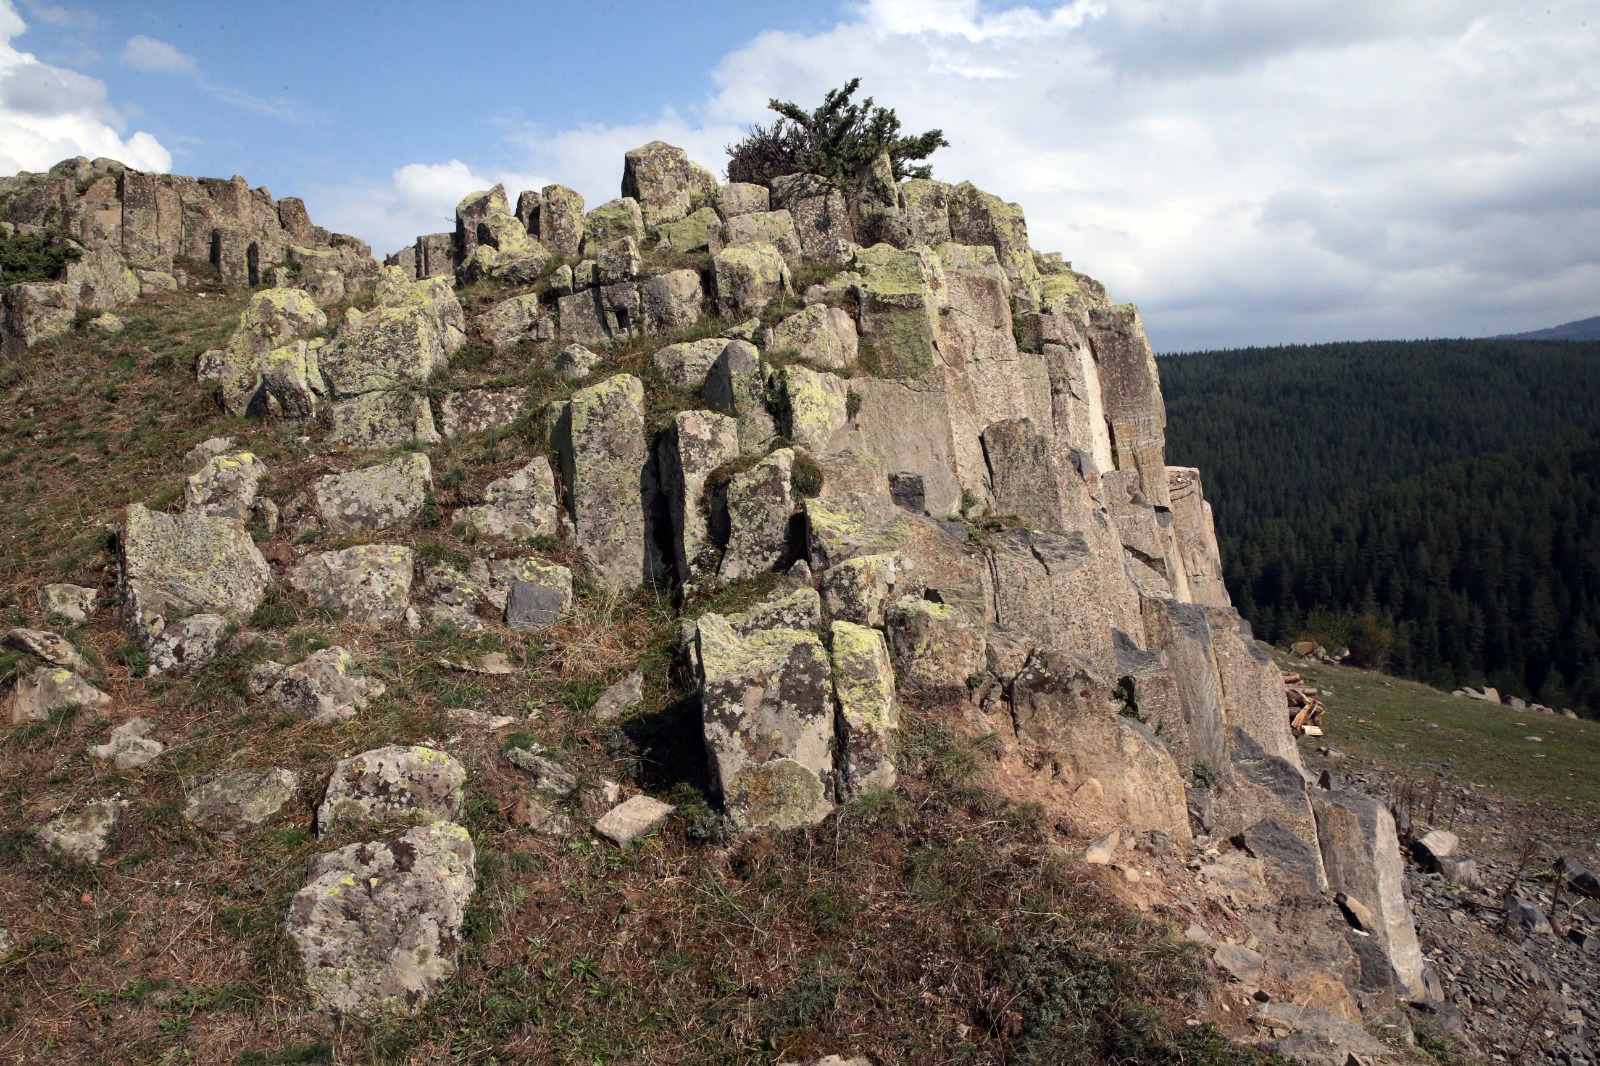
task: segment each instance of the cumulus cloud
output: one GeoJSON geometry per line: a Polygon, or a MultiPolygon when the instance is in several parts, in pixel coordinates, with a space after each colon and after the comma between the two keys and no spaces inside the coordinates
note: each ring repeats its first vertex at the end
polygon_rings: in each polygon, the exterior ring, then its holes
{"type": "Polygon", "coordinates": [[[128,40],[119,58],[124,65],[140,72],[190,74],[197,72],[198,65],[195,59],[168,42],[138,34],[128,40]]]}
{"type": "MultiPolygon", "coordinates": [[[[615,196],[623,151],[659,135],[716,169],[742,124],[766,120],[769,96],[810,102],[854,75],[913,130],[942,126],[953,145],[933,158],[938,177],[969,180],[1025,207],[1036,247],[1056,249],[1108,284],[1114,297],[1140,302],[1153,338],[1165,350],[1236,343],[1503,332],[1594,314],[1600,277],[1600,0],[1554,0],[1534,8],[1508,0],[1357,0],[1330,6],[1322,0],[1083,0],[1003,6],[978,0],[863,0],[837,25],[817,33],[763,33],[724,57],[711,73],[714,90],[683,115],[669,111],[651,124],[518,132],[492,148],[510,170],[549,175],[598,200],[615,196]]],[[[478,163],[435,176],[463,194],[478,163]]],[[[397,211],[408,203],[396,174],[383,193],[397,211]]]]}
{"type": "Polygon", "coordinates": [[[141,131],[124,137],[124,119],[108,102],[104,83],[71,70],[43,63],[35,55],[15,49],[12,40],[23,33],[27,26],[10,0],[0,0],[0,173],[45,169],[63,159],[78,155],[112,157],[140,170],[165,171],[171,167],[171,154],[154,136],[141,131]]]}

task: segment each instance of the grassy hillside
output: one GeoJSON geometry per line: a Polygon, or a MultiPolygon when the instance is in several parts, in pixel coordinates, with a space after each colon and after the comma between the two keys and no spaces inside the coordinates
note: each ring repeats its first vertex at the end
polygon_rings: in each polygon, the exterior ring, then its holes
{"type": "Polygon", "coordinates": [[[1600,450],[1593,430],[1600,425],[1600,344],[1542,344],[1507,341],[1429,341],[1334,345],[1194,354],[1162,360],[1172,461],[1201,466],[1215,508],[1227,582],[1237,604],[1267,640],[1286,641],[1305,636],[1352,647],[1359,659],[1444,686],[1489,682],[1512,694],[1593,713],[1600,710],[1600,515],[1600,450]]]}
{"type": "MultiPolygon", "coordinates": [[[[0,894],[15,950],[0,960],[0,1060],[68,1064],[399,1062],[763,1063],[869,1050],[879,1062],[1245,1063],[1268,1060],[1226,1039],[1242,1029],[1204,954],[1120,896],[1122,874],[1060,857],[1046,846],[1081,834],[988,787],[985,743],[952,732],[950,714],[908,707],[897,790],[871,794],[817,828],[728,839],[708,803],[698,709],[673,652],[679,633],[670,605],[647,591],[615,599],[580,581],[570,620],[543,632],[363,629],[275,593],[223,655],[184,679],[149,677],[115,615],[115,569],[105,524],[130,500],[161,507],[181,502],[189,447],[226,432],[267,462],[273,498],[289,500],[328,467],[301,443],[301,424],[222,418],[193,379],[193,360],[233,328],[246,294],[218,290],[142,302],[120,312],[128,328],[109,339],[85,327],[0,367],[0,446],[10,475],[0,489],[0,626],[28,623],[39,586],[64,579],[95,587],[112,607],[64,631],[116,708],[110,715],[63,709],[0,738],[0,894]],[[334,762],[357,751],[433,738],[470,769],[462,820],[475,839],[478,886],[468,912],[459,971],[416,1018],[374,1028],[312,1014],[283,918],[312,856],[361,838],[353,828],[312,836],[308,820],[334,762]],[[582,782],[566,812],[579,821],[595,816],[604,779],[637,786],[678,805],[669,826],[631,848],[537,835],[517,820],[526,782],[508,768],[504,747],[540,743],[582,782]],[[351,721],[311,726],[248,695],[249,667],[269,658],[289,662],[335,643],[388,690],[351,721]],[[273,766],[299,771],[300,790],[284,816],[235,840],[184,818],[187,791],[217,769],[273,766]],[[41,851],[29,831],[72,803],[120,793],[132,807],[99,866],[74,866],[41,851]],[[167,749],[151,763],[126,770],[86,757],[114,723],[138,712],[167,749]],[[642,710],[618,723],[596,722],[587,711],[603,688],[642,663],[650,676],[642,710]],[[450,667],[493,651],[508,656],[513,673],[486,677],[450,667]],[[511,732],[464,724],[452,708],[516,716],[511,732]]],[[[433,449],[439,497],[415,539],[424,558],[447,559],[470,548],[438,520],[532,448],[518,428],[448,441],[433,449]]],[[[547,348],[464,349],[440,387],[509,380],[542,389],[547,348]]],[[[735,609],[774,581],[739,584],[689,611],[735,609]]],[[[646,368],[643,345],[613,352],[613,366],[646,368]]],[[[261,529],[262,551],[280,561],[291,546],[261,529]]],[[[26,664],[8,653],[0,662],[6,682],[26,664]]],[[[299,546],[329,547],[338,537],[324,532],[299,546]]],[[[1173,884],[1193,879],[1174,858],[1173,884]]]]}

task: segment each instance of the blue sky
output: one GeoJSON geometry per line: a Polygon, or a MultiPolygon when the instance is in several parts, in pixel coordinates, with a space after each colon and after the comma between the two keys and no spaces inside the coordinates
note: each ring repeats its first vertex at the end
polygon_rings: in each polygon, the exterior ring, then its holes
{"type": "Polygon", "coordinates": [[[972,0],[864,0],[841,4],[167,3],[0,0],[0,172],[43,168],[67,154],[114,155],[140,168],[246,178],[279,194],[303,196],[317,222],[367,238],[381,255],[418,233],[448,228],[450,208],[465,193],[502,180],[511,192],[561,180],[596,204],[618,194],[622,152],[659,136],[720,170],[723,147],[777,95],[810,103],[853,74],[916,129],[941,125],[953,144],[934,158],[937,177],[970,181],[1025,206],[1036,247],[1061,251],[1123,299],[1139,302],[1158,348],[1511,332],[1600,313],[1600,1],[1420,0],[1081,0],[1006,4],[972,0]]]}

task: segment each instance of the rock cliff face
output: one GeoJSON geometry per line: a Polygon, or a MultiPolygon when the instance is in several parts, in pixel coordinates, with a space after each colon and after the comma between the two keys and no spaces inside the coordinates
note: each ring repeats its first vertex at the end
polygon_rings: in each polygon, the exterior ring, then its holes
{"type": "MultiPolygon", "coordinates": [[[[312,227],[301,205],[233,182],[193,181],[74,161],[12,182],[5,215],[14,226],[60,225],[127,281],[114,299],[168,286],[189,261],[207,260],[230,282],[261,284],[228,347],[202,356],[197,377],[230,413],[304,420],[312,446],[350,454],[520,426],[534,443],[458,521],[499,543],[565,541],[568,562],[613,596],[653,584],[687,601],[718,585],[783,573],[782,588],[740,611],[686,617],[681,651],[697,682],[712,786],[739,831],[809,825],[862,793],[894,786],[901,707],[939,708],[965,728],[996,737],[1015,787],[1085,819],[1191,846],[1230,841],[1321,934],[1313,958],[1263,917],[1261,943],[1311,987],[1338,986],[1371,1010],[1423,993],[1408,910],[1396,891],[1394,828],[1355,800],[1310,789],[1285,715],[1280,674],[1229,603],[1198,471],[1166,466],[1159,372],[1137,311],[1059,257],[1030,248],[1023,210],[967,184],[867,182],[854,191],[802,174],[762,187],[719,185],[680,150],[657,142],[628,153],[620,197],[585,213],[581,196],[557,184],[510,201],[501,187],[462,200],[454,233],[426,235],[378,268],[358,243],[312,227]],[[536,407],[528,389],[483,387],[430,397],[429,384],[469,337],[496,348],[520,345],[565,388],[536,407]],[[1350,947],[1329,891],[1343,892],[1383,918],[1382,934],[1350,947]],[[352,295],[358,303],[331,325],[317,305],[352,295]],[[659,336],[642,368],[612,355],[659,336]],[[478,283],[465,310],[454,283],[478,283]]],[[[246,454],[211,459],[180,516],[130,508],[121,525],[123,603],[133,635],[151,645],[188,610],[243,623],[276,581],[360,625],[553,626],[572,603],[574,572],[535,552],[443,564],[422,562],[397,531],[423,507],[432,477],[426,457],[322,479],[307,510],[320,529],[385,531],[384,542],[306,554],[270,572],[246,527],[278,521],[277,504],[256,493],[261,464],[246,454]]],[[[366,694],[342,666],[307,662],[264,673],[258,691],[319,721],[357,714],[366,694]]],[[[339,1009],[411,1010],[449,965],[312,985],[339,1009]]],[[[100,305],[114,297],[66,279],[8,299],[7,344],[24,345],[49,331],[24,305],[100,305]]],[[[295,934],[322,953],[309,965],[333,973],[351,916],[297,900],[295,934]]],[[[449,881],[444,899],[405,905],[457,916],[472,855],[440,844],[439,875],[413,876],[406,892],[449,881]]],[[[398,843],[329,854],[314,875],[383,866],[398,843]]]]}

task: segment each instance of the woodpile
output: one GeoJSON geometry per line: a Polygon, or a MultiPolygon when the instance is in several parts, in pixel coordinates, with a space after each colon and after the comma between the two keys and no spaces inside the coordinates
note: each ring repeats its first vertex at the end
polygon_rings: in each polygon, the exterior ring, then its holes
{"type": "Polygon", "coordinates": [[[1292,730],[1295,734],[1317,737],[1323,735],[1322,724],[1323,706],[1317,698],[1318,690],[1305,684],[1301,675],[1297,673],[1283,674],[1286,700],[1292,730]]]}

